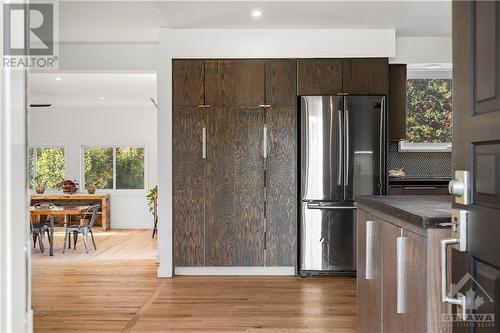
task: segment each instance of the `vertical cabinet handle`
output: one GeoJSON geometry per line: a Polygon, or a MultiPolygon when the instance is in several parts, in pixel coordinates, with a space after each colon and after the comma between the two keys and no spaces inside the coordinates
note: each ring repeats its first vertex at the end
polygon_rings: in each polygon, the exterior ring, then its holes
{"type": "Polygon", "coordinates": [[[365,248],[366,246],[365,267],[365,279],[370,280],[374,278],[374,269],[373,265],[374,261],[373,254],[373,249],[375,241],[374,239],[375,233],[375,221],[368,220],[366,223],[366,240],[365,248]]]}
{"type": "Polygon", "coordinates": [[[407,278],[407,249],[409,238],[407,237],[398,237],[397,240],[396,254],[397,260],[397,313],[402,314],[406,313],[406,298],[407,284],[406,286],[407,278]]]}
{"type": "Polygon", "coordinates": [[[441,240],[441,294],[442,302],[458,306],[459,315],[465,318],[466,309],[466,305],[467,300],[465,295],[460,292],[457,293],[457,297],[455,298],[448,296],[448,289],[447,291],[448,280],[447,267],[448,269],[447,258],[447,249],[449,245],[458,244],[459,240],[455,238],[441,240]]]}
{"type": "Polygon", "coordinates": [[[206,128],[202,128],[202,159],[206,159],[207,157],[207,135],[206,128]]]}
{"type": "Polygon", "coordinates": [[[263,131],[263,158],[267,158],[267,126],[268,125],[264,124],[263,131]]]}

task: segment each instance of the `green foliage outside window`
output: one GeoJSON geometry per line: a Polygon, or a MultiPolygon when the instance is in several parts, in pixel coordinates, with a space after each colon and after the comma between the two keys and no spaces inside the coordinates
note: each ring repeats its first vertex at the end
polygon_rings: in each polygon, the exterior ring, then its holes
{"type": "Polygon", "coordinates": [[[94,148],[84,148],[84,155],[85,187],[92,185],[100,189],[113,189],[113,148],[107,148],[98,147],[94,148]]]}
{"type": "Polygon", "coordinates": [[[414,143],[447,143],[452,141],[452,80],[448,79],[410,79],[407,83],[407,141],[414,143]]]}
{"type": "Polygon", "coordinates": [[[144,189],[144,148],[124,147],[116,148],[116,189],[144,189]]]}
{"type": "Polygon", "coordinates": [[[64,170],[65,166],[64,155],[64,148],[60,147],[34,147],[29,149],[28,155],[29,181],[30,189],[37,185],[43,186],[48,189],[55,189],[57,184],[64,179],[64,170]]]}

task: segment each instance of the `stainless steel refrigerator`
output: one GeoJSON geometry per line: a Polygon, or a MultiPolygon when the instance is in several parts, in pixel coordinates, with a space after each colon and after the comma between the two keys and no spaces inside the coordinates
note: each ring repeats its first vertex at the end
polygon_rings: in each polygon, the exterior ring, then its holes
{"type": "Polygon", "coordinates": [[[383,194],[385,186],[385,135],[386,129],[385,96],[302,96],[300,104],[300,171],[301,193],[300,254],[300,272],[303,276],[318,273],[353,273],[356,269],[356,209],[353,196],[363,194],[383,194]]]}

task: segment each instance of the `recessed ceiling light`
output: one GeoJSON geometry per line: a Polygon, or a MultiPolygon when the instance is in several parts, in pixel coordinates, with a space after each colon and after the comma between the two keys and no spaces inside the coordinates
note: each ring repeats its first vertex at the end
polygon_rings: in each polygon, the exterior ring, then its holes
{"type": "Polygon", "coordinates": [[[262,12],[259,10],[255,10],[252,12],[252,16],[256,18],[260,17],[262,16],[262,12]]]}
{"type": "Polygon", "coordinates": [[[63,79],[60,77],[56,77],[55,79],[56,81],[60,81],[63,79]]]}
{"type": "Polygon", "coordinates": [[[100,96],[100,100],[104,100],[106,98],[104,96],[100,96]]]}

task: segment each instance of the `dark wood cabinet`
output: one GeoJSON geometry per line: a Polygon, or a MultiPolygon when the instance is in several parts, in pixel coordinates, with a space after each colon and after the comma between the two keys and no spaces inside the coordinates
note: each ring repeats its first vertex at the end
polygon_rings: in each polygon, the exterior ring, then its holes
{"type": "Polygon", "coordinates": [[[449,313],[449,308],[440,301],[440,240],[450,236],[450,230],[441,228],[431,229],[423,229],[411,223],[358,203],[357,223],[358,229],[358,269],[357,273],[358,297],[358,333],[382,332],[386,333],[423,332],[445,332],[448,330],[443,326],[442,315],[449,313]]]}
{"type": "Polygon", "coordinates": [[[173,111],[174,169],[174,252],[175,266],[296,266],[296,129],[296,61],[292,59],[213,59],[194,61],[175,61],[173,72],[174,100],[179,97],[193,105],[183,109],[174,105],[173,111]],[[206,127],[206,158],[202,156],[202,130],[206,127]],[[198,98],[192,99],[199,94],[192,91],[182,92],[178,89],[199,90],[203,93],[198,98]],[[264,145],[265,141],[268,154],[264,157],[264,145]]]}
{"type": "Polygon", "coordinates": [[[196,106],[204,104],[204,91],[205,87],[204,82],[204,78],[205,64],[203,60],[173,60],[172,63],[173,93],[173,106],[196,106]]]}
{"type": "Polygon", "coordinates": [[[362,58],[358,59],[342,59],[342,92],[350,94],[356,94],[360,95],[364,94],[375,95],[388,95],[389,87],[389,77],[388,58],[362,58]]]}
{"type": "Polygon", "coordinates": [[[395,141],[404,140],[406,137],[406,96],[407,74],[407,68],[406,64],[389,64],[389,94],[388,101],[389,99],[388,110],[388,139],[395,141]]]}
{"type": "Polygon", "coordinates": [[[298,95],[329,95],[338,94],[343,92],[343,68],[342,59],[298,59],[298,95]]]}

